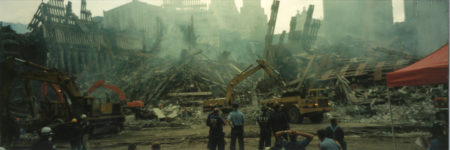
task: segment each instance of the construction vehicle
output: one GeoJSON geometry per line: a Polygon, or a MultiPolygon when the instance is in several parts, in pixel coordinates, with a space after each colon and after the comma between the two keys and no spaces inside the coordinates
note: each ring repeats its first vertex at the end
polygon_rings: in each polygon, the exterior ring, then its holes
{"type": "Polygon", "coordinates": [[[137,108],[135,109],[140,109],[144,107],[144,103],[140,100],[138,100],[128,101],[126,97],[124,92],[119,88],[115,85],[111,83],[106,83],[106,81],[104,80],[99,80],[93,84],[84,94],[85,95],[87,95],[91,93],[95,90],[100,87],[110,90],[115,93],[119,95],[119,98],[121,102],[126,102],[125,108],[129,108],[132,109],[137,108]]]}
{"type": "Polygon", "coordinates": [[[146,116],[151,116],[151,114],[145,110],[143,110],[144,106],[144,102],[140,100],[135,100],[131,101],[127,100],[127,99],[124,92],[119,88],[115,85],[111,83],[104,80],[99,80],[93,84],[83,95],[87,95],[91,93],[100,87],[102,87],[111,91],[115,93],[119,96],[119,101],[115,100],[109,100],[112,101],[121,103],[124,109],[124,113],[126,114],[130,114],[134,113],[136,117],[136,119],[141,119],[152,118],[146,116]]]}
{"type": "Polygon", "coordinates": [[[268,105],[275,103],[279,103],[284,105],[283,109],[288,115],[290,122],[297,123],[301,123],[304,117],[308,117],[313,123],[320,123],[323,119],[323,115],[324,113],[332,110],[331,105],[327,93],[328,93],[327,89],[323,88],[309,88],[305,83],[306,77],[315,59],[315,56],[312,56],[299,79],[289,82],[286,86],[296,86],[293,88],[285,88],[284,92],[280,98],[274,98],[263,100],[262,99],[261,104],[268,105]]]}
{"type": "Polygon", "coordinates": [[[206,111],[211,111],[215,107],[219,107],[225,113],[229,113],[232,109],[232,107],[231,107],[234,102],[234,98],[233,93],[234,87],[251,75],[255,73],[260,69],[262,69],[271,77],[278,81],[278,83],[283,84],[280,86],[284,87],[284,82],[280,79],[279,74],[279,72],[275,70],[268,64],[263,60],[257,60],[258,66],[254,67],[255,68],[249,69],[254,65],[250,65],[240,73],[235,76],[229,83],[227,86],[225,99],[221,98],[222,99],[218,99],[208,100],[203,102],[203,109],[206,113],[206,111]]]}
{"type": "Polygon", "coordinates": [[[93,130],[110,128],[117,129],[123,128],[124,117],[121,104],[108,102],[81,94],[75,83],[75,78],[63,72],[31,62],[17,58],[12,57],[1,63],[1,76],[0,111],[7,116],[17,112],[27,115],[31,115],[32,120],[27,126],[30,131],[38,129],[44,126],[51,126],[55,131],[56,138],[68,138],[67,135],[60,131],[66,129],[64,126],[71,122],[72,118],[79,118],[82,114],[86,114],[92,126],[93,130]],[[15,106],[10,102],[14,93],[21,92],[13,88],[17,82],[23,81],[24,88],[26,92],[24,99],[28,100],[29,110],[24,110],[25,106],[15,106]],[[47,97],[47,86],[43,86],[50,84],[57,94],[57,100],[47,97]],[[39,90],[32,90],[33,87],[42,87],[42,95],[37,95],[39,90]]]}
{"type": "Polygon", "coordinates": [[[301,123],[304,117],[308,117],[313,123],[320,123],[323,119],[323,115],[324,113],[332,110],[331,103],[328,98],[327,94],[327,89],[323,88],[318,88],[316,89],[309,89],[306,95],[302,97],[296,92],[284,93],[281,98],[275,98],[263,100],[262,99],[261,104],[268,106],[276,103],[283,104],[283,109],[287,114],[291,123],[301,123]]]}

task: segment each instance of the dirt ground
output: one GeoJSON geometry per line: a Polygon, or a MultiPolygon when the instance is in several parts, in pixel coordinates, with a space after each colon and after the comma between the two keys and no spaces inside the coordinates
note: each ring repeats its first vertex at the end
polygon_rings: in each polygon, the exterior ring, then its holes
{"type": "MultiPolygon", "coordinates": [[[[115,135],[106,135],[99,137],[92,137],[90,141],[91,149],[106,150],[120,150],[127,149],[128,144],[133,143],[137,144],[137,150],[151,150],[150,144],[157,142],[160,143],[163,150],[199,150],[206,149],[207,137],[209,128],[205,125],[195,125],[190,127],[164,127],[144,128],[140,130],[135,130],[127,129],[115,135]]],[[[373,124],[351,123],[341,123],[340,125],[346,133],[346,139],[349,150],[359,150],[363,149],[367,150],[394,149],[393,139],[390,135],[391,126],[384,124],[373,124]]],[[[429,133],[423,131],[421,127],[397,125],[403,128],[396,128],[400,133],[396,134],[397,150],[421,150],[418,146],[413,143],[418,136],[429,136],[429,133]]],[[[257,125],[245,125],[245,148],[251,150],[256,150],[258,146],[258,141],[259,129],[257,125]]],[[[306,123],[304,124],[291,124],[291,129],[313,133],[317,130],[327,127],[329,123],[315,124],[306,123]]],[[[230,127],[225,125],[224,130],[226,134],[226,149],[229,149],[230,133],[230,127]]],[[[318,149],[318,144],[319,140],[316,136],[306,149],[318,149]]],[[[57,146],[60,149],[69,149],[68,143],[58,143],[57,146]]]]}

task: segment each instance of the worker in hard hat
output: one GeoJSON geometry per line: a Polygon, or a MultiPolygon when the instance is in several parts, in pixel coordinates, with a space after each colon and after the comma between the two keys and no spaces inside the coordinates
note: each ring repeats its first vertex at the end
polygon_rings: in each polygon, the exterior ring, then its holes
{"type": "Polygon", "coordinates": [[[1,133],[0,137],[2,137],[0,143],[0,145],[2,145],[10,147],[14,147],[16,142],[18,139],[20,134],[18,121],[15,117],[7,115],[3,115],[1,118],[2,118],[0,122],[1,131],[0,132],[1,133]]]}
{"type": "Polygon", "coordinates": [[[81,150],[82,148],[81,140],[82,138],[82,131],[80,126],[78,122],[78,119],[74,118],[73,118],[70,123],[68,129],[69,129],[70,137],[70,141],[71,149],[74,150],[81,150]]]}
{"type": "Polygon", "coordinates": [[[82,114],[80,118],[81,118],[80,123],[79,122],[82,132],[82,141],[81,139],[82,144],[82,148],[83,150],[87,150],[89,149],[88,136],[89,138],[90,128],[90,124],[87,119],[87,115],[86,114],[82,114]]]}
{"type": "Polygon", "coordinates": [[[32,150],[55,150],[56,148],[56,146],[54,145],[52,137],[53,133],[52,129],[49,127],[42,127],[40,131],[40,137],[39,141],[32,146],[32,150]]]}

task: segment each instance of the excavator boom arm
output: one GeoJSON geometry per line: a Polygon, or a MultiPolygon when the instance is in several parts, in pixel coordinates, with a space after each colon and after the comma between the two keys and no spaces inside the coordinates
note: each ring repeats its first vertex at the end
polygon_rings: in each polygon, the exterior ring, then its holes
{"type": "Polygon", "coordinates": [[[98,81],[91,86],[88,90],[88,91],[84,92],[87,94],[91,93],[96,89],[101,86],[104,88],[108,89],[116,93],[120,96],[120,100],[126,100],[126,97],[123,91],[121,90],[116,86],[112,84],[105,84],[105,80],[100,80],[98,81]]]}
{"type": "Polygon", "coordinates": [[[227,87],[227,91],[225,101],[229,104],[231,104],[233,99],[232,94],[235,86],[251,75],[258,71],[262,67],[259,65],[254,68],[246,72],[242,72],[239,74],[234,78],[230,81],[227,87]]]}
{"type": "Polygon", "coordinates": [[[279,74],[279,73],[263,60],[257,60],[258,66],[257,66],[252,69],[248,70],[251,66],[251,65],[244,70],[244,71],[239,74],[234,78],[230,81],[227,87],[227,91],[225,100],[227,104],[231,104],[233,102],[233,98],[232,94],[235,86],[253,74],[262,68],[268,75],[278,81],[281,85],[283,88],[286,84],[280,79],[279,74]]]}
{"type": "MultiPolygon", "coordinates": [[[[47,67],[36,64],[31,62],[16,58],[10,58],[4,62],[3,66],[3,70],[5,74],[2,80],[7,81],[6,85],[10,85],[13,78],[18,77],[25,79],[41,81],[50,83],[55,84],[62,88],[69,96],[70,100],[65,101],[70,105],[69,110],[75,115],[81,115],[84,111],[82,106],[84,102],[83,100],[84,98],[79,91],[74,81],[74,78],[66,74],[47,67]],[[20,71],[16,69],[15,62],[19,62],[31,67],[43,70],[42,72],[20,71]]],[[[6,105],[9,98],[9,90],[5,89],[4,84],[2,87],[2,92],[1,99],[6,105]]]]}

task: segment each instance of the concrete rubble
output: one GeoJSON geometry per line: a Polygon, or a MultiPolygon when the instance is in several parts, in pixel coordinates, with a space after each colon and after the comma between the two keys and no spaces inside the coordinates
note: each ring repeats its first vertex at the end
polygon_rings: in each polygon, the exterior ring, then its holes
{"type": "Polygon", "coordinates": [[[408,123],[419,124],[428,123],[435,119],[435,114],[438,110],[434,105],[432,97],[447,96],[447,90],[443,85],[433,86],[423,86],[407,87],[387,89],[386,87],[381,85],[363,89],[357,89],[355,93],[358,103],[336,103],[333,111],[328,113],[329,116],[341,118],[345,122],[377,123],[390,123],[391,119],[391,116],[389,108],[388,98],[390,95],[392,106],[392,118],[395,123],[408,123]]]}
{"type": "Polygon", "coordinates": [[[174,105],[170,104],[161,108],[148,108],[151,112],[149,113],[155,114],[156,117],[152,118],[141,119],[137,119],[134,115],[127,115],[126,119],[125,126],[132,129],[139,129],[147,127],[188,127],[192,125],[203,123],[203,119],[206,118],[206,114],[204,114],[201,107],[182,107],[179,105],[174,105]]]}

